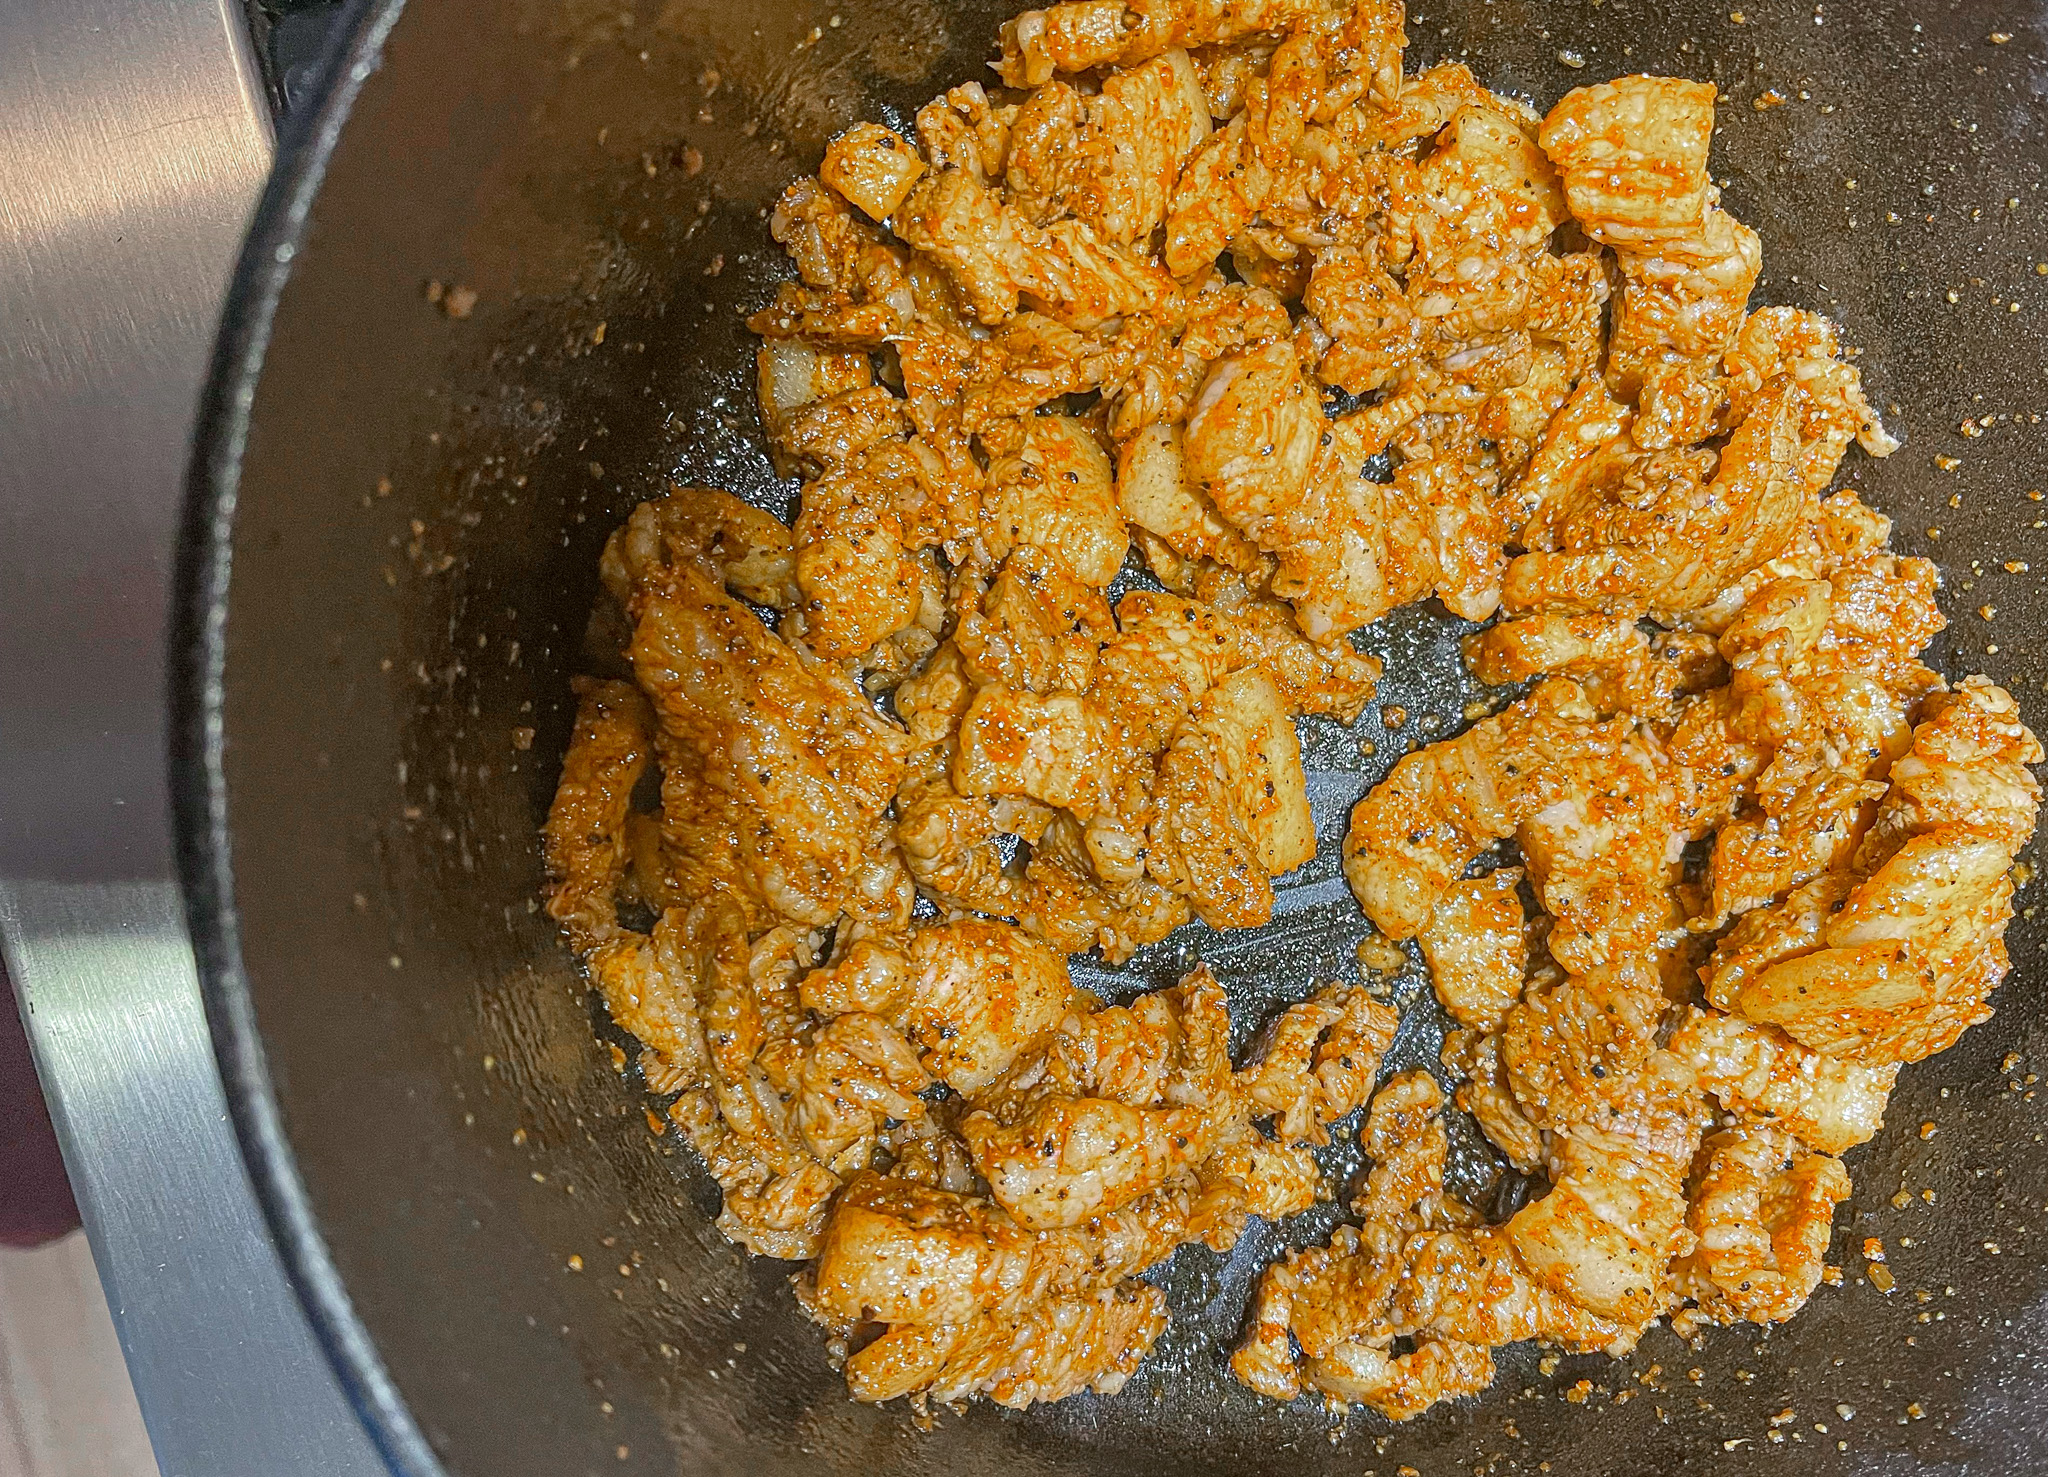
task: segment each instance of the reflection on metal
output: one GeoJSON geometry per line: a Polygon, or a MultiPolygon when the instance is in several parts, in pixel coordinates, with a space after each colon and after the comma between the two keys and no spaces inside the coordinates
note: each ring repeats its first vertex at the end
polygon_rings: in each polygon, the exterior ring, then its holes
{"type": "Polygon", "coordinates": [[[163,1477],[366,1477],[384,1470],[315,1344],[255,1206],[226,1116],[176,888],[168,882],[43,883],[13,879],[0,889],[0,924],[83,1214],[163,1477]]]}
{"type": "Polygon", "coordinates": [[[14,0],[0,9],[0,934],[101,1273],[164,1477],[372,1473],[382,1470],[291,1295],[250,1192],[225,1111],[170,866],[164,753],[165,630],[169,574],[191,421],[233,255],[268,164],[271,130],[234,7],[223,0],[14,0]]]}

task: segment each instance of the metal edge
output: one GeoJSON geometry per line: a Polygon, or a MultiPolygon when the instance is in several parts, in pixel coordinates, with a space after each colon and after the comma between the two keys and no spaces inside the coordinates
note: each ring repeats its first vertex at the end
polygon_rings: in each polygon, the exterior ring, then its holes
{"type": "Polygon", "coordinates": [[[258,121],[275,157],[278,138],[275,120],[277,114],[264,79],[262,61],[257,51],[256,41],[243,17],[243,9],[240,0],[217,0],[217,10],[230,44],[238,82],[248,102],[250,115],[258,121]]]}
{"type": "Polygon", "coordinates": [[[289,1143],[269,1073],[242,956],[236,907],[222,736],[223,675],[234,518],[249,421],[275,315],[334,149],[364,84],[381,66],[384,46],[407,0],[359,0],[338,28],[318,100],[288,123],[230,286],[197,420],[176,554],[168,654],[169,769],[176,863],[205,1009],[237,1138],[259,1203],[275,1239],[289,1279],[337,1376],[384,1460],[401,1477],[447,1477],[447,1471],[408,1407],[353,1305],[323,1237],[289,1143]]]}

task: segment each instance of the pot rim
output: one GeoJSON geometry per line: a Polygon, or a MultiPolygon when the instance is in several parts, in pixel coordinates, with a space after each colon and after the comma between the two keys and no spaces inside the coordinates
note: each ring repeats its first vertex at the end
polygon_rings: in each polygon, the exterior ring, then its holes
{"type": "Polygon", "coordinates": [[[310,228],[311,214],[339,140],[364,86],[381,66],[385,44],[407,0],[353,0],[334,32],[316,90],[280,131],[276,157],[229,285],[196,424],[175,561],[169,672],[169,765],[177,868],[202,996],[232,1121],[253,1188],[291,1284],[345,1392],[388,1467],[400,1477],[448,1477],[444,1466],[400,1393],[351,1299],[320,1229],[286,1132],[263,1046],[242,954],[224,765],[223,681],[236,504],[252,412],[278,307],[310,228]]]}

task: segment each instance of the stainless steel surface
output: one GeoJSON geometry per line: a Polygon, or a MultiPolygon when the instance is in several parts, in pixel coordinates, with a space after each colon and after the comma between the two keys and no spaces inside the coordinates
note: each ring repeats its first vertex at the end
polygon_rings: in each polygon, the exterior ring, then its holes
{"type": "Polygon", "coordinates": [[[280,1477],[284,1474],[371,1474],[385,1471],[338,1386],[287,1283],[246,1181],[216,1073],[176,887],[166,882],[49,883],[15,879],[0,888],[0,919],[42,1072],[100,1273],[163,1477],[280,1477]]]}
{"type": "Polygon", "coordinates": [[[171,869],[164,748],[165,640],[168,580],[192,418],[226,280],[271,153],[270,127],[235,9],[219,0],[15,0],[0,9],[0,935],[137,1392],[165,1477],[383,1471],[285,1282],[230,1132],[171,869]]]}

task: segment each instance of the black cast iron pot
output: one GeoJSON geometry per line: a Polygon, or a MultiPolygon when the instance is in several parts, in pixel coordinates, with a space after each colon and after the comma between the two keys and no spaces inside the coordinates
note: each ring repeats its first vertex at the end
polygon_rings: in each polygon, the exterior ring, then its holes
{"type": "MultiPolygon", "coordinates": [[[[1494,1390],[1404,1427],[1259,1402],[1224,1370],[1250,1280],[1282,1233],[1256,1234],[1228,1261],[1191,1247],[1166,1272],[1177,1322],[1125,1391],[1014,1417],[984,1406],[918,1430],[904,1409],[854,1406],[785,1288],[789,1265],[748,1259],[710,1226],[717,1192],[683,1149],[650,1133],[641,1088],[616,1070],[605,1024],[537,905],[537,836],[566,738],[602,539],[668,478],[723,484],[785,512],[791,495],[759,450],[743,315],[784,272],[765,209],[837,129],[862,116],[897,121],[945,84],[982,73],[1002,10],[986,0],[377,0],[354,16],[326,93],[296,121],[236,280],[195,464],[185,569],[178,767],[185,876],[219,1049],[247,1156],[303,1298],[383,1451],[406,1476],[563,1477],[581,1473],[848,1474],[1517,1472],[2036,1472],[2048,1469],[2048,1401],[2037,1354],[2048,1334],[2048,1101],[2035,1101],[2048,975],[2028,890],[1996,1021],[1903,1078],[1881,1138],[1850,1156],[1858,1190],[1836,1228],[1844,1279],[1783,1330],[1720,1329],[1693,1348],[1658,1330],[1623,1364],[1507,1352],[1494,1390]],[[1890,1296],[1865,1281],[1861,1243],[1875,1234],[1889,1249],[1890,1296]]],[[[1416,0],[1409,65],[1466,57],[1486,84],[1548,104],[1577,82],[1642,69],[1718,81],[1724,96],[1715,160],[1730,205],[1765,241],[1763,300],[1817,307],[1841,318],[1906,449],[1882,465],[1852,453],[1848,477],[1899,521],[1898,547],[1942,562],[1952,626],[1936,656],[1949,672],[1989,671],[2044,719],[2047,476],[2048,8],[2038,0],[1740,0],[1416,0]]],[[[1145,957],[1130,982],[1163,983],[1196,953],[1218,965],[1246,1021],[1349,967],[1360,924],[1323,865],[1288,916],[1251,941],[1190,934],[1145,957]]],[[[1364,759],[1352,734],[1312,732],[1311,764],[1354,791],[1465,701],[1450,620],[1415,611],[1369,633],[1390,668],[1383,701],[1417,716],[1364,759]]],[[[1437,1024],[1419,1004],[1396,1060],[1428,1060],[1437,1024]]],[[[1475,1149],[1457,1171],[1480,1193],[1495,1170],[1475,1149]]]]}

